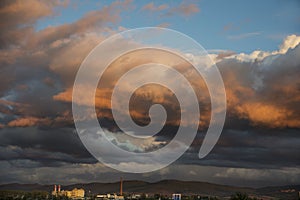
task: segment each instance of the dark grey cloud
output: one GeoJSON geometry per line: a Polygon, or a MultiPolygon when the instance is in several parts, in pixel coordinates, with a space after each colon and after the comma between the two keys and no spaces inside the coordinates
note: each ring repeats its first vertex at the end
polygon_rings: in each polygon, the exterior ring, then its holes
{"type": "Polygon", "coordinates": [[[300,157],[297,152],[299,152],[299,130],[295,129],[274,130],[270,131],[269,129],[254,129],[249,128],[248,130],[242,130],[224,129],[220,138],[216,146],[208,156],[201,160],[197,157],[197,153],[202,142],[203,136],[195,140],[194,145],[178,162],[182,163],[197,164],[207,166],[230,167],[240,167],[252,169],[277,169],[285,167],[298,168],[300,165],[300,157]]]}
{"type": "Polygon", "coordinates": [[[89,154],[81,142],[77,134],[74,130],[74,128],[59,128],[45,129],[34,127],[29,127],[25,128],[5,128],[0,131],[0,136],[1,140],[0,145],[1,149],[0,158],[2,160],[12,160],[25,159],[41,163],[41,164],[46,166],[50,165],[55,165],[56,161],[60,166],[60,162],[67,163],[94,163],[95,159],[89,154]]]}

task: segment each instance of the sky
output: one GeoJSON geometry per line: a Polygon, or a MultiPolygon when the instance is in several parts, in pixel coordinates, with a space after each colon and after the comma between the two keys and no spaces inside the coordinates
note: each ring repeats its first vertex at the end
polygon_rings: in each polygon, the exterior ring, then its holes
{"type": "MultiPolygon", "coordinates": [[[[256,1],[235,0],[225,1],[208,0],[194,1],[68,1],[61,0],[44,1],[30,0],[26,1],[1,1],[0,6],[0,135],[0,184],[13,183],[69,184],[81,182],[110,182],[119,180],[120,175],[125,179],[152,181],[167,179],[192,180],[224,184],[257,187],[273,185],[300,184],[300,80],[300,2],[295,0],[283,1],[276,0],[256,1]],[[155,60],[177,67],[192,82],[194,87],[203,91],[198,94],[199,106],[204,109],[196,122],[199,127],[197,135],[188,151],[170,166],[154,172],[137,174],[119,172],[98,162],[85,147],[77,134],[72,115],[72,92],[76,74],[82,62],[95,47],[110,36],[130,29],[143,27],[162,27],[179,31],[194,39],[206,49],[210,57],[216,64],[223,79],[226,93],[227,113],[224,128],[217,144],[207,157],[198,160],[197,155],[210,119],[209,99],[206,87],[190,69],[189,63],[174,65],[175,59],[164,53],[152,51],[146,58],[140,51],[126,55],[125,59],[137,64],[155,60]]],[[[136,140],[126,141],[113,119],[110,102],[110,96],[117,79],[125,69],[130,70],[132,66],[119,58],[106,73],[105,83],[97,88],[95,100],[98,120],[110,134],[114,134],[114,142],[128,149],[154,150],[173,138],[174,130],[178,129],[178,104],[169,90],[154,85],[136,91],[131,108],[131,115],[135,121],[141,124],[149,122],[148,112],[144,110],[157,103],[164,105],[168,113],[167,124],[159,134],[142,143],[136,140]]],[[[149,76],[158,77],[164,80],[170,80],[170,74],[149,70],[149,76]]],[[[107,51],[107,56],[114,53],[117,48],[127,48],[129,44],[122,41],[107,51]]],[[[91,100],[82,98],[77,104],[86,105],[91,100]]],[[[180,91],[184,91],[179,84],[173,83],[180,91]]],[[[186,120],[183,124],[188,128],[190,121],[186,120]]],[[[131,163],[126,163],[131,167],[138,167],[131,163]]]]}

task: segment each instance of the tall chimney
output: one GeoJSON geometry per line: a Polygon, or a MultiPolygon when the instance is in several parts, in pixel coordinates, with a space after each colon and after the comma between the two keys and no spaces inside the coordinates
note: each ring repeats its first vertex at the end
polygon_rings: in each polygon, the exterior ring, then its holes
{"type": "Polygon", "coordinates": [[[120,181],[120,194],[122,197],[123,191],[123,180],[121,176],[120,181]]]}
{"type": "Polygon", "coordinates": [[[58,185],[58,192],[61,192],[61,185],[58,185]]]}
{"type": "Polygon", "coordinates": [[[57,190],[57,185],[54,185],[54,192],[58,191],[57,190]]]}

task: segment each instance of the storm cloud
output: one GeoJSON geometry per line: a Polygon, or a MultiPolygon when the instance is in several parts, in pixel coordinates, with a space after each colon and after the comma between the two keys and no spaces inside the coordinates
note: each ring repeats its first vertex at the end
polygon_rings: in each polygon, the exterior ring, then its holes
{"type": "MultiPolygon", "coordinates": [[[[30,3],[22,1],[2,1],[0,10],[0,152],[1,183],[16,182],[63,183],[97,181],[111,181],[111,177],[117,180],[121,174],[99,163],[87,151],[77,135],[72,116],[72,89],[75,77],[81,63],[93,48],[110,35],[119,32],[122,28],[113,28],[121,20],[120,13],[134,8],[131,1],[117,1],[99,10],[89,12],[75,22],[68,23],[37,30],[36,25],[38,20],[58,14],[56,9],[70,5],[64,1],[32,1],[30,3]]],[[[197,155],[210,120],[209,98],[205,83],[196,76],[188,63],[181,63],[177,68],[184,74],[190,75],[189,81],[202,91],[198,96],[201,112],[198,134],[189,150],[174,164],[157,172],[137,175],[131,174],[122,174],[129,179],[157,180],[165,178],[175,178],[189,180],[198,179],[215,182],[241,184],[241,177],[249,180],[249,186],[258,183],[262,185],[272,183],[273,180],[279,183],[298,183],[300,175],[299,139],[300,119],[300,36],[290,35],[284,39],[276,51],[266,51],[258,50],[248,54],[231,52],[209,55],[215,61],[224,81],[227,98],[227,115],[224,130],[215,148],[206,158],[199,160],[197,155]]],[[[113,64],[106,74],[105,85],[98,88],[95,99],[99,120],[109,131],[120,134],[111,114],[110,96],[116,80],[125,69],[129,70],[132,64],[137,65],[154,58],[171,65],[174,59],[162,53],[152,52],[152,56],[146,57],[140,52],[135,52],[113,64]],[[124,68],[120,69],[121,63],[124,68]]],[[[147,123],[150,119],[143,106],[146,100],[148,106],[157,103],[164,104],[171,115],[167,124],[162,131],[152,142],[156,143],[173,138],[178,124],[178,105],[170,91],[155,87],[149,87],[136,91],[135,96],[135,104],[131,110],[132,117],[138,122],[147,123]]],[[[193,5],[180,4],[177,8],[164,4],[155,6],[152,2],[143,7],[143,10],[156,11],[167,11],[171,15],[178,13],[188,16],[201,10],[193,5]]],[[[91,100],[82,99],[83,104],[91,100]]],[[[170,78],[167,74],[161,78],[170,78]]]]}

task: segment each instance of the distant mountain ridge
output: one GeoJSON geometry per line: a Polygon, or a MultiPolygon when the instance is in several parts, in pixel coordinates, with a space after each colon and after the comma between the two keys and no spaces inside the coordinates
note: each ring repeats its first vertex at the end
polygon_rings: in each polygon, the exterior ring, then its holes
{"type": "MultiPolygon", "coordinates": [[[[230,196],[236,192],[240,192],[245,193],[252,195],[263,195],[286,199],[294,199],[300,190],[300,185],[271,187],[265,187],[256,189],[248,187],[244,187],[230,186],[210,183],[204,182],[192,181],[164,180],[152,183],[150,182],[132,180],[130,181],[123,181],[123,189],[124,193],[136,193],[159,194],[164,194],[169,195],[173,193],[181,193],[187,195],[191,195],[195,194],[200,195],[225,196],[230,196]],[[289,189],[294,189],[296,192],[281,192],[289,189]]],[[[68,185],[62,185],[62,189],[67,190],[75,188],[83,188],[86,192],[90,192],[94,194],[119,193],[120,182],[108,183],[103,183],[95,182],[93,183],[83,183],[68,185]]],[[[53,185],[29,184],[23,184],[13,183],[11,184],[6,184],[0,185],[0,190],[13,190],[32,191],[34,190],[47,191],[49,192],[53,190],[53,185]]]]}

